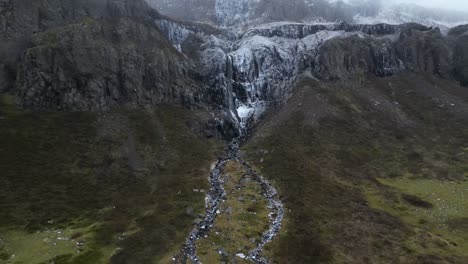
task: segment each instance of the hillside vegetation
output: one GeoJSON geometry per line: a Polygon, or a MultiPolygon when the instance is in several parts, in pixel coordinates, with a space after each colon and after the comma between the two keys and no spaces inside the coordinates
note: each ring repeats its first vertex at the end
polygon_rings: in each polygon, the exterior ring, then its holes
{"type": "Polygon", "coordinates": [[[468,192],[468,124],[468,90],[450,82],[427,76],[406,75],[380,79],[365,76],[357,77],[352,81],[323,84],[306,77],[299,83],[296,92],[277,113],[271,113],[257,128],[253,137],[244,148],[250,161],[277,186],[289,211],[285,225],[279,237],[271,246],[277,263],[467,263],[468,259],[466,196],[468,192]]]}
{"type": "Polygon", "coordinates": [[[34,264],[39,263],[92,263],[146,263],[155,261],[165,263],[180,248],[191,228],[195,216],[186,213],[188,208],[202,214],[204,194],[192,190],[206,188],[210,164],[215,158],[221,144],[214,140],[209,140],[198,134],[197,128],[206,118],[206,113],[170,106],[161,106],[146,110],[117,110],[99,114],[90,113],[34,112],[18,110],[7,96],[3,96],[0,108],[0,171],[0,263],[34,264]]]}

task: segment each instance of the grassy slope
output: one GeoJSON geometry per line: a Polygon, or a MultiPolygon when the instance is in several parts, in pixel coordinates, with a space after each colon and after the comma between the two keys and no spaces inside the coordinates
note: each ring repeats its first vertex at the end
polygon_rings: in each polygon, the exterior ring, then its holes
{"type": "Polygon", "coordinates": [[[244,148],[250,161],[279,188],[288,211],[283,231],[278,239],[271,245],[277,263],[468,263],[466,231],[468,215],[463,197],[467,195],[468,129],[468,90],[455,84],[428,76],[408,76],[381,79],[363,77],[344,83],[321,83],[306,79],[299,83],[294,95],[282,109],[269,115],[258,127],[255,135],[244,148]]]}
{"type": "Polygon", "coordinates": [[[97,115],[89,113],[36,113],[19,111],[12,105],[10,97],[2,96],[0,107],[0,222],[0,263],[6,262],[13,254],[12,263],[49,263],[50,259],[55,258],[55,263],[108,263],[112,254],[111,263],[152,263],[167,260],[174,251],[178,250],[192,227],[193,216],[185,215],[186,208],[190,206],[201,212],[203,206],[203,194],[193,192],[194,188],[206,188],[210,163],[217,155],[219,143],[199,137],[187,125],[204,118],[204,114],[175,107],[163,106],[147,111],[118,111],[97,115]]]}

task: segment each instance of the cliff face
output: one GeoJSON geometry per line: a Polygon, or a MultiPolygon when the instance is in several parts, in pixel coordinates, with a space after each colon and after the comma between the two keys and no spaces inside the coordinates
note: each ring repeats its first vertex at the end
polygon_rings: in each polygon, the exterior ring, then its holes
{"type": "Polygon", "coordinates": [[[356,73],[373,73],[379,76],[387,76],[397,74],[401,72],[406,71],[435,74],[446,76],[450,75],[451,64],[452,60],[452,52],[447,42],[442,35],[439,29],[420,29],[410,26],[402,30],[396,40],[389,38],[376,39],[363,36],[354,36],[342,39],[335,39],[326,43],[321,50],[321,55],[318,62],[319,68],[319,75],[327,79],[342,79],[356,73]]]}
{"type": "MultiPolygon", "coordinates": [[[[324,81],[346,79],[358,74],[372,74],[382,77],[408,72],[431,74],[467,83],[467,42],[466,27],[461,26],[453,29],[446,35],[438,29],[415,24],[389,25],[385,24],[367,25],[340,23],[315,23],[277,22],[239,29],[218,28],[202,24],[179,22],[160,15],[142,0],[105,0],[95,1],[75,0],[59,1],[45,0],[32,2],[23,1],[2,1],[1,18],[3,46],[1,56],[3,89],[13,90],[25,107],[82,110],[106,109],[123,104],[137,105],[171,103],[222,109],[242,126],[256,118],[269,106],[281,104],[290,96],[293,84],[301,74],[306,73],[324,81]]],[[[290,16],[273,1],[243,1],[232,3],[217,1],[215,7],[218,12],[225,13],[224,19],[240,19],[235,14],[254,4],[262,6],[262,10],[271,16],[290,16]],[[277,6],[275,10],[267,10],[277,6]]]]}
{"type": "Polygon", "coordinates": [[[468,25],[463,25],[465,26],[460,26],[452,29],[449,33],[449,37],[454,39],[454,50],[453,54],[454,62],[454,74],[456,79],[461,82],[463,86],[468,86],[468,29],[468,25]]]}
{"type": "Polygon", "coordinates": [[[63,108],[83,110],[92,109],[104,109],[114,105],[127,103],[138,104],[175,103],[182,103],[194,100],[194,89],[196,85],[189,75],[190,65],[170,47],[157,31],[150,27],[128,20],[119,21],[111,24],[101,22],[91,19],[86,20],[63,28],[58,28],[36,35],[33,40],[34,47],[27,49],[21,58],[20,69],[17,82],[19,95],[22,99],[25,106],[43,108],[63,108]]]}
{"type": "Polygon", "coordinates": [[[68,0],[64,1],[43,0],[39,1],[25,0],[5,0],[0,3],[0,32],[1,48],[0,61],[1,65],[0,80],[3,84],[0,89],[12,89],[16,78],[17,62],[22,52],[27,48],[31,46],[31,36],[35,33],[47,30],[52,27],[59,26],[69,23],[74,20],[78,20],[89,15],[102,16],[106,6],[106,1],[80,1],[82,2],[68,0]]]}
{"type": "Polygon", "coordinates": [[[447,37],[438,29],[415,24],[389,25],[385,24],[365,25],[341,23],[323,24],[310,24],[287,22],[265,24],[238,32],[236,36],[225,34],[213,34],[179,23],[172,22],[162,19],[157,22],[174,47],[197,63],[202,77],[216,93],[217,102],[222,102],[223,107],[228,109],[243,125],[262,114],[266,107],[281,104],[290,96],[293,84],[301,74],[306,73],[324,81],[341,80],[351,78],[356,75],[371,74],[381,77],[390,76],[408,72],[434,75],[463,82],[466,75],[466,35],[463,27],[454,29],[447,37]]]}
{"type": "Polygon", "coordinates": [[[203,96],[192,64],[172,47],[153,22],[160,15],[143,1],[115,0],[89,1],[29,1],[23,0],[4,3],[8,10],[2,10],[2,16],[8,23],[3,23],[2,37],[8,47],[17,47],[16,52],[3,52],[2,79],[5,89],[14,89],[24,106],[36,108],[85,110],[106,109],[118,104],[140,105],[162,103],[195,104],[203,96]],[[32,4],[32,8],[27,8],[28,4],[32,4]]]}

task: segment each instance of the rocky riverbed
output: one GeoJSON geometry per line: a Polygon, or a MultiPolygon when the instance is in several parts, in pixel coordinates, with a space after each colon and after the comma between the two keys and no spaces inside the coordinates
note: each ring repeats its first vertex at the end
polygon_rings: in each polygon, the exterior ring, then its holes
{"type": "MultiPolygon", "coordinates": [[[[238,182],[236,188],[240,190],[241,182],[247,178],[259,186],[257,196],[263,198],[265,204],[257,203],[265,206],[265,212],[267,212],[268,225],[268,229],[262,232],[262,236],[257,239],[250,239],[255,243],[249,252],[236,252],[235,256],[239,258],[262,264],[269,263],[269,259],[261,255],[266,244],[272,241],[277,234],[279,233],[284,215],[284,208],[277,191],[269,181],[255,171],[239,154],[239,147],[241,140],[235,138],[228,147],[226,156],[218,160],[211,170],[209,180],[211,188],[207,193],[205,200],[206,204],[205,215],[201,222],[200,221],[189,235],[179,255],[173,258],[173,263],[203,263],[197,252],[197,246],[200,241],[210,236],[217,219],[220,214],[226,212],[231,215],[233,208],[223,209],[220,207],[225,203],[231,193],[226,192],[225,187],[227,180],[226,164],[236,164],[243,173],[238,182]]],[[[226,256],[225,248],[215,248],[214,250],[220,254],[226,256]]],[[[238,200],[244,200],[243,196],[238,198],[238,200]]],[[[249,212],[255,216],[257,212],[249,212]]],[[[220,232],[215,232],[217,236],[220,232]]],[[[261,219],[260,215],[257,219],[261,219]]]]}

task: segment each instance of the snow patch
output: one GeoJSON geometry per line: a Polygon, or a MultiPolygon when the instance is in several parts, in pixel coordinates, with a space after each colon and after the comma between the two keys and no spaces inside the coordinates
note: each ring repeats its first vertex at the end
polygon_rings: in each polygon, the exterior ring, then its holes
{"type": "Polygon", "coordinates": [[[455,18],[447,19],[438,19],[434,16],[425,15],[427,16],[421,15],[421,7],[412,5],[387,5],[381,9],[379,13],[375,16],[363,16],[359,14],[356,14],[353,19],[355,23],[362,24],[370,24],[370,25],[383,23],[393,25],[398,25],[406,23],[416,23],[424,25],[430,27],[439,27],[443,31],[447,31],[448,29],[459,25],[468,24],[468,17],[465,19],[459,19],[455,18]]]}

